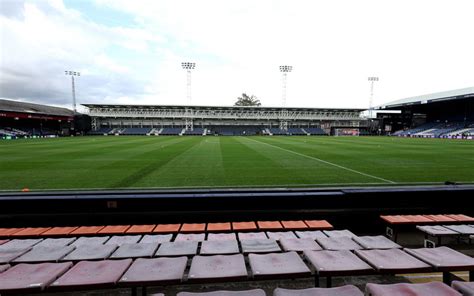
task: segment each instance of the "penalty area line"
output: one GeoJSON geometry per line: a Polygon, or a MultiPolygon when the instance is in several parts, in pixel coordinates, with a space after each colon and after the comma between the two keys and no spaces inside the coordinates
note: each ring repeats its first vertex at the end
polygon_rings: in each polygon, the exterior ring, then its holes
{"type": "Polygon", "coordinates": [[[346,167],[315,157],[314,157],[304,154],[290,150],[274,145],[256,140],[248,138],[245,139],[250,140],[258,143],[264,145],[279,149],[288,153],[290,153],[303,157],[310,159],[329,165],[348,171],[368,177],[386,182],[386,183],[397,184],[394,181],[386,179],[372,175],[362,172],[346,167]]]}

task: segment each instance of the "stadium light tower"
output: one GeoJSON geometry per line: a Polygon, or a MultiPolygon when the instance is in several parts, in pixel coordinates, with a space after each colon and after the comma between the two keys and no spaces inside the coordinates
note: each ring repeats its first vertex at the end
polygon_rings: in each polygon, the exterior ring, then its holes
{"type": "Polygon", "coordinates": [[[65,71],[65,75],[67,75],[71,76],[72,80],[72,100],[73,110],[75,114],[76,112],[76,104],[75,87],[75,81],[74,77],[76,76],[78,77],[80,76],[80,72],[72,71],[65,71]]]}
{"type": "Polygon", "coordinates": [[[368,81],[370,82],[371,86],[370,98],[369,103],[369,117],[372,118],[373,114],[372,115],[373,109],[373,99],[374,87],[374,83],[377,81],[379,81],[379,77],[368,77],[368,81]]]}
{"type": "Polygon", "coordinates": [[[286,105],[287,87],[287,76],[289,72],[291,72],[293,67],[288,65],[283,65],[279,67],[280,71],[282,74],[282,106],[285,107],[286,105]]]}
{"type": "Polygon", "coordinates": [[[191,70],[194,70],[196,64],[193,62],[183,62],[181,63],[183,70],[184,68],[187,72],[187,99],[189,104],[191,104],[191,98],[192,100],[191,93],[191,70]]]}

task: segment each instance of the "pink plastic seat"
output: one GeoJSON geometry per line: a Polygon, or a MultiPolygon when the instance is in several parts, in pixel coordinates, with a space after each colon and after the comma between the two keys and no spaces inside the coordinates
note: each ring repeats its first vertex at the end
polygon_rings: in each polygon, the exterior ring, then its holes
{"type": "Polygon", "coordinates": [[[34,246],[42,241],[42,239],[13,239],[4,244],[0,245],[0,252],[1,250],[12,249],[26,249],[30,248],[34,246]]]}
{"type": "Polygon", "coordinates": [[[245,264],[244,256],[240,253],[235,255],[227,255],[205,256],[197,256],[193,257],[189,272],[188,279],[191,282],[221,281],[242,280],[247,278],[247,270],[245,264]]]}
{"type": "Polygon", "coordinates": [[[366,249],[383,249],[402,248],[401,246],[384,236],[380,235],[376,236],[359,236],[353,237],[353,240],[366,249]]]}
{"type": "Polygon", "coordinates": [[[315,288],[292,290],[294,289],[286,289],[278,288],[273,291],[273,296],[363,296],[363,294],[356,286],[350,285],[346,285],[341,287],[331,288],[315,288]]]}
{"type": "Polygon", "coordinates": [[[259,239],[266,239],[268,238],[265,232],[244,232],[242,233],[238,233],[238,238],[239,240],[243,240],[252,239],[250,240],[259,239]]]}
{"type": "Polygon", "coordinates": [[[181,241],[204,241],[205,239],[205,233],[179,233],[176,237],[174,241],[176,242],[181,241]]]}
{"type": "Polygon", "coordinates": [[[280,243],[284,251],[292,251],[301,252],[307,250],[322,250],[322,248],[312,239],[286,238],[282,238],[281,240],[280,238],[280,243]]]}
{"type": "Polygon", "coordinates": [[[0,245],[1,245],[9,241],[10,240],[1,240],[0,238],[0,245]]]}
{"type": "Polygon", "coordinates": [[[158,243],[134,243],[130,244],[123,244],[109,257],[112,259],[138,258],[143,257],[152,257],[155,253],[158,247],[158,243]]]}
{"type": "Polygon", "coordinates": [[[109,238],[109,236],[100,236],[96,237],[81,237],[70,244],[77,247],[78,247],[82,245],[92,246],[93,245],[101,245],[105,243],[109,238]]]}
{"type": "Polygon", "coordinates": [[[224,291],[202,292],[181,292],[176,295],[178,296],[266,296],[265,292],[263,290],[259,289],[252,289],[254,290],[234,291],[224,291]]]}
{"type": "Polygon", "coordinates": [[[374,268],[380,272],[385,273],[407,273],[428,272],[434,269],[429,265],[399,249],[393,249],[383,250],[375,249],[373,250],[355,250],[356,255],[363,259],[363,260],[367,262],[374,268]]]}
{"type": "Polygon", "coordinates": [[[315,269],[318,275],[323,276],[337,276],[356,275],[369,274],[373,272],[373,268],[350,251],[346,250],[341,251],[305,251],[304,254],[307,259],[315,269]]]}
{"type": "Polygon", "coordinates": [[[438,296],[461,296],[461,294],[448,286],[440,282],[429,282],[431,283],[411,284],[404,283],[394,284],[389,284],[385,285],[368,283],[366,286],[366,294],[370,296],[388,296],[386,295],[395,296],[438,296]]]}
{"type": "Polygon", "coordinates": [[[440,247],[436,248],[405,249],[406,252],[431,265],[438,271],[455,271],[474,270],[474,258],[471,257],[447,247],[440,247]]]}
{"type": "Polygon", "coordinates": [[[281,249],[275,240],[271,239],[260,239],[250,240],[245,239],[247,240],[241,240],[241,242],[242,252],[246,254],[249,253],[266,253],[279,252],[282,250],[281,249]]]}
{"type": "Polygon", "coordinates": [[[300,238],[309,238],[315,240],[318,238],[323,238],[327,237],[323,232],[319,230],[314,230],[316,231],[296,231],[295,234],[300,238]]]}
{"type": "Polygon", "coordinates": [[[170,242],[172,238],[173,235],[171,234],[159,234],[155,235],[144,235],[142,239],[138,242],[141,243],[157,243],[170,242]]]}
{"type": "Polygon", "coordinates": [[[117,245],[80,245],[73,251],[60,260],[65,261],[72,261],[93,260],[102,260],[107,258],[117,249],[117,245]]]}
{"type": "Polygon", "coordinates": [[[47,286],[68,270],[73,264],[69,262],[63,263],[52,263],[30,264],[20,264],[16,265],[4,272],[0,274],[0,293],[21,293],[36,292],[44,290],[46,286],[47,286]]]}
{"type": "Polygon", "coordinates": [[[162,257],[167,256],[189,256],[197,254],[198,242],[194,241],[179,241],[177,242],[165,242],[161,244],[156,253],[156,256],[162,257]]]}
{"type": "Polygon", "coordinates": [[[291,231],[283,231],[281,232],[266,232],[268,238],[276,240],[279,240],[283,238],[297,238],[297,236],[291,231]]]}
{"type": "Polygon", "coordinates": [[[348,236],[339,236],[341,237],[336,237],[318,238],[317,240],[318,244],[324,248],[326,250],[356,250],[364,248],[358,244],[348,236]]]}
{"type": "Polygon", "coordinates": [[[443,236],[455,236],[459,235],[459,233],[443,226],[439,225],[419,225],[415,227],[424,233],[434,237],[443,236]]]}
{"type": "Polygon", "coordinates": [[[179,284],[183,277],[187,263],[187,257],[178,257],[172,258],[136,259],[120,280],[119,284],[123,286],[146,286],[179,284]]]}
{"type": "Polygon", "coordinates": [[[74,250],[75,246],[58,246],[60,247],[55,246],[49,247],[51,246],[36,246],[28,252],[21,256],[13,260],[13,262],[18,263],[28,263],[51,262],[57,262],[68,254],[74,250]]]}
{"type": "Polygon", "coordinates": [[[0,273],[3,272],[9,268],[10,268],[10,265],[8,264],[2,264],[4,265],[0,265],[0,273]]]}
{"type": "Polygon", "coordinates": [[[8,263],[12,261],[16,258],[24,254],[29,251],[29,247],[28,249],[16,249],[10,248],[8,249],[0,250],[0,264],[3,264],[8,263]]]}
{"type": "Polygon", "coordinates": [[[40,247],[38,246],[47,247],[63,247],[69,245],[75,241],[77,239],[75,238],[69,237],[71,238],[48,238],[35,245],[35,247],[40,247]]]}
{"type": "Polygon", "coordinates": [[[104,244],[109,245],[117,245],[119,246],[123,244],[127,244],[136,243],[142,238],[141,235],[125,235],[123,236],[113,236],[104,244]]]}
{"type": "Polygon", "coordinates": [[[283,253],[259,254],[249,254],[249,261],[253,276],[256,279],[272,279],[281,277],[286,278],[290,278],[310,276],[311,274],[310,270],[296,252],[287,252],[283,253]]]}
{"type": "Polygon", "coordinates": [[[357,236],[356,235],[350,231],[346,229],[342,230],[325,230],[323,231],[326,236],[333,238],[344,237],[348,237],[352,238],[357,236]]]}
{"type": "Polygon", "coordinates": [[[237,238],[235,233],[209,233],[207,236],[207,240],[211,241],[214,240],[236,240],[237,238]]]}
{"type": "Polygon", "coordinates": [[[122,260],[117,260],[87,261],[81,261],[74,266],[67,272],[51,284],[48,289],[54,291],[69,291],[93,289],[104,288],[110,288],[114,287],[121,277],[132,263],[132,259],[124,259],[122,260]]]}
{"type": "Polygon", "coordinates": [[[467,296],[474,296],[474,282],[467,282],[457,281],[453,281],[452,284],[452,288],[462,293],[462,295],[467,296]]]}
{"type": "Polygon", "coordinates": [[[202,242],[201,247],[200,254],[207,255],[219,255],[234,254],[239,253],[239,247],[237,241],[238,240],[218,240],[212,241],[206,241],[202,242]]]}

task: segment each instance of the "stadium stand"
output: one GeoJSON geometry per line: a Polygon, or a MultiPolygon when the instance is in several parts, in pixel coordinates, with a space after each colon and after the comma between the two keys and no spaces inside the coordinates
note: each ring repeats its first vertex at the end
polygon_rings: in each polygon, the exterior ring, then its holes
{"type": "Polygon", "coordinates": [[[183,130],[183,128],[170,127],[166,127],[162,129],[162,131],[158,134],[163,135],[178,135],[182,134],[183,130]]]}
{"type": "Polygon", "coordinates": [[[323,129],[319,128],[311,127],[313,128],[304,128],[303,130],[311,135],[328,135],[323,129]]]}
{"type": "Polygon", "coordinates": [[[205,133],[205,129],[203,128],[195,128],[192,130],[184,130],[186,131],[182,134],[185,135],[204,135],[205,133]]]}
{"type": "Polygon", "coordinates": [[[146,135],[151,132],[151,128],[125,128],[121,134],[126,135],[146,135]]]}

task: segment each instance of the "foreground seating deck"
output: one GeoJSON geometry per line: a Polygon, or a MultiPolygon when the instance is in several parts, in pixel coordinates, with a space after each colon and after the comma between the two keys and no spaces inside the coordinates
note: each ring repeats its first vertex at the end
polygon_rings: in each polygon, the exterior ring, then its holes
{"type": "Polygon", "coordinates": [[[369,263],[374,269],[381,273],[395,274],[396,273],[416,273],[433,271],[433,268],[429,265],[399,249],[390,249],[388,250],[356,250],[355,253],[361,258],[365,261],[369,263]]]}
{"type": "Polygon", "coordinates": [[[370,283],[366,285],[366,294],[369,296],[385,296],[389,295],[404,296],[421,296],[425,295],[448,296],[461,296],[461,294],[456,291],[448,286],[442,283],[438,282],[429,282],[431,283],[413,284],[408,284],[404,283],[383,285],[379,284],[372,284],[370,283]]]}

